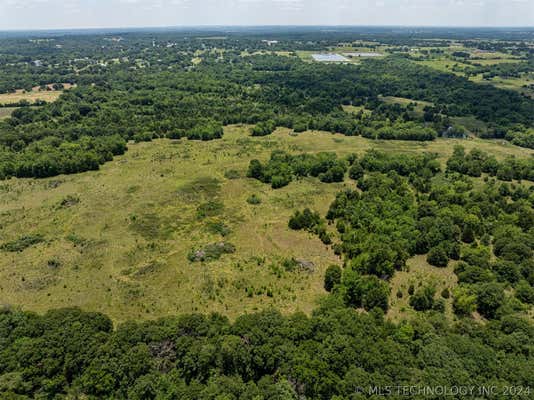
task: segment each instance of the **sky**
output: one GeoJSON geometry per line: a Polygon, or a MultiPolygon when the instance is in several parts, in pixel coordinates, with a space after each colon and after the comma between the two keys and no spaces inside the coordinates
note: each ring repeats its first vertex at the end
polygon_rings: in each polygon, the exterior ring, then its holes
{"type": "Polygon", "coordinates": [[[0,30],[22,29],[26,30],[41,29],[86,28],[163,27],[210,25],[357,25],[452,26],[534,26],[534,0],[0,0],[0,30]]]}

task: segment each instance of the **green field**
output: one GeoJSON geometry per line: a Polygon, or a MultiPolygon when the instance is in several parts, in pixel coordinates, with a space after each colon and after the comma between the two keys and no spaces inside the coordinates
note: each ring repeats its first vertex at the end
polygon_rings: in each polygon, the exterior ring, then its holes
{"type": "MultiPolygon", "coordinates": [[[[373,148],[396,152],[438,152],[442,161],[451,154],[456,140],[438,140],[431,142],[372,141],[362,138],[310,131],[293,137],[288,129],[278,129],[272,136],[253,138],[248,136],[248,127],[232,126],[225,128],[224,139],[206,142],[159,140],[147,143],[131,144],[127,153],[102,167],[100,171],[43,179],[13,179],[0,183],[0,206],[1,244],[15,240],[24,235],[42,235],[44,241],[17,253],[2,252],[0,260],[0,303],[16,305],[28,310],[43,312],[47,309],[73,305],[104,312],[117,321],[135,318],[149,318],[194,311],[219,311],[231,317],[273,305],[286,312],[298,310],[310,312],[325,292],[322,286],[324,269],[331,263],[340,263],[339,258],[311,234],[289,230],[286,223],[294,210],[311,207],[324,215],[337,191],[354,183],[324,184],[311,177],[295,182],[282,189],[274,190],[258,181],[244,177],[249,161],[254,158],[266,160],[274,148],[295,152],[335,151],[341,155],[373,148]],[[190,262],[187,257],[193,248],[222,241],[234,244],[237,251],[212,262],[190,262]],[[304,270],[286,271],[282,266],[284,260],[292,257],[315,264],[313,271],[304,270]],[[251,205],[246,199],[253,194],[260,196],[261,204],[251,205]],[[199,216],[199,207],[208,211],[204,217],[199,216]]],[[[460,142],[468,149],[479,148],[491,152],[500,158],[512,154],[525,157],[534,152],[507,144],[474,139],[460,142]]],[[[409,261],[416,273],[441,274],[420,258],[409,261]]],[[[412,277],[400,272],[394,279],[393,287],[395,291],[412,277]]],[[[390,311],[393,318],[403,315],[402,301],[395,300],[390,311]]]]}

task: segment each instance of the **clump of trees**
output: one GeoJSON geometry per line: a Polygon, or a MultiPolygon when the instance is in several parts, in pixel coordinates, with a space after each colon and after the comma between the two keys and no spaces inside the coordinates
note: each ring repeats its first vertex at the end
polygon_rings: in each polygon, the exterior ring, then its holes
{"type": "MultiPolygon", "coordinates": [[[[446,268],[450,259],[457,260],[454,271],[458,278],[459,286],[452,294],[454,310],[460,315],[470,315],[474,310],[490,320],[523,310],[530,304],[534,285],[534,240],[532,226],[534,219],[532,198],[534,189],[518,185],[500,184],[493,178],[475,187],[472,180],[465,175],[451,172],[438,177],[439,165],[431,155],[403,156],[389,155],[372,151],[360,158],[350,157],[351,164],[360,166],[356,172],[358,190],[348,189],[338,193],[326,216],[327,220],[336,227],[338,241],[333,238],[334,250],[346,260],[343,274],[353,274],[351,282],[366,276],[373,276],[386,283],[398,270],[403,269],[408,258],[416,254],[425,254],[430,265],[446,268]]],[[[443,310],[443,302],[435,299],[435,291],[426,288],[418,293],[412,290],[411,305],[417,310],[443,310]]],[[[357,297],[351,304],[361,308],[364,301],[357,297]]]]}
{"type": "Polygon", "coordinates": [[[379,121],[365,127],[362,131],[362,136],[370,139],[393,140],[402,140],[431,141],[437,138],[437,131],[433,128],[419,124],[414,121],[405,122],[403,121],[397,121],[393,123],[386,123],[379,121]]]}
{"type": "Polygon", "coordinates": [[[297,179],[309,176],[318,177],[321,181],[326,183],[337,182],[342,182],[348,167],[347,160],[338,159],[334,153],[326,153],[291,155],[283,151],[276,150],[272,152],[270,160],[264,164],[255,159],[250,162],[247,176],[261,181],[265,183],[270,183],[273,189],[281,188],[288,185],[293,179],[297,179]]]}
{"type": "Polygon", "coordinates": [[[254,136],[264,136],[272,134],[276,128],[276,122],[273,120],[267,120],[269,121],[264,121],[260,122],[254,126],[251,130],[251,135],[254,136]]]}
{"type": "Polygon", "coordinates": [[[506,140],[507,140],[516,145],[523,147],[534,149],[534,128],[530,127],[530,128],[523,125],[518,125],[507,131],[505,136],[506,140]]]}
{"type": "Polygon", "coordinates": [[[311,211],[309,208],[305,208],[302,212],[297,210],[294,214],[290,219],[288,223],[289,228],[295,230],[306,230],[313,233],[317,234],[323,243],[328,245],[332,243],[332,240],[330,235],[327,231],[324,221],[320,216],[319,213],[311,211]]]}
{"type": "Polygon", "coordinates": [[[479,177],[484,173],[497,177],[497,179],[505,181],[510,181],[514,179],[519,180],[525,179],[526,180],[534,181],[534,159],[520,159],[513,157],[509,157],[500,162],[494,157],[485,152],[478,149],[473,149],[467,154],[462,146],[455,146],[453,154],[447,162],[447,170],[475,177],[479,177]]]}

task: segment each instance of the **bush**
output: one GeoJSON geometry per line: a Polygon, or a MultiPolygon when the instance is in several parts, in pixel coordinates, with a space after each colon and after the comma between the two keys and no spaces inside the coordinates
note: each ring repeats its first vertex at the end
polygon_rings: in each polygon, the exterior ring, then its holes
{"type": "Polygon", "coordinates": [[[476,310],[477,306],[476,302],[478,298],[473,294],[465,287],[459,287],[454,290],[453,297],[454,295],[453,304],[453,309],[456,314],[463,316],[469,316],[476,310]]]}
{"type": "Polygon", "coordinates": [[[434,306],[434,297],[436,291],[434,287],[428,286],[424,286],[419,288],[410,299],[409,303],[415,310],[420,311],[424,311],[432,309],[434,306]]]}
{"type": "Polygon", "coordinates": [[[534,288],[527,281],[523,280],[521,281],[520,281],[516,287],[516,297],[521,301],[524,303],[529,304],[534,304],[534,288]]]}
{"type": "Polygon", "coordinates": [[[256,205],[261,204],[261,198],[256,194],[251,194],[247,199],[247,203],[251,204],[252,205],[256,205]]]}
{"type": "Polygon", "coordinates": [[[20,238],[10,242],[7,242],[1,245],[0,248],[2,250],[10,252],[21,252],[27,248],[39,243],[44,242],[44,237],[40,234],[31,234],[27,235],[20,237],[20,238]]]}
{"type": "Polygon", "coordinates": [[[290,219],[288,223],[289,228],[293,230],[300,230],[304,229],[308,230],[312,230],[321,223],[321,218],[319,213],[311,211],[308,207],[301,212],[297,210],[294,214],[290,219]]]}
{"type": "Polygon", "coordinates": [[[139,133],[138,133],[133,136],[133,140],[138,143],[141,142],[148,142],[152,140],[153,138],[153,134],[149,132],[141,132],[139,133]]]}
{"type": "Polygon", "coordinates": [[[275,121],[269,120],[270,121],[261,122],[259,123],[251,129],[251,135],[254,136],[263,136],[270,135],[276,128],[276,126],[275,121]]]}
{"type": "Polygon", "coordinates": [[[446,251],[440,246],[436,246],[430,250],[427,256],[427,262],[431,265],[439,267],[446,267],[448,264],[448,256],[446,251]]]}
{"type": "Polygon", "coordinates": [[[219,234],[224,237],[225,236],[229,235],[231,233],[231,229],[224,223],[221,221],[209,221],[207,225],[208,230],[212,233],[219,234]]]}
{"type": "Polygon", "coordinates": [[[356,161],[350,168],[349,171],[349,177],[354,180],[357,180],[363,177],[364,173],[364,170],[360,163],[356,161]]]}
{"type": "Polygon", "coordinates": [[[287,186],[291,181],[291,178],[288,176],[273,176],[271,179],[271,185],[273,189],[276,189],[287,186]]]}
{"type": "Polygon", "coordinates": [[[197,215],[200,219],[208,217],[213,216],[220,214],[223,209],[224,209],[224,205],[221,203],[217,201],[208,201],[208,202],[200,204],[197,208],[197,215]]]}
{"type": "Polygon", "coordinates": [[[329,292],[337,285],[341,282],[342,271],[340,267],[337,265],[330,265],[325,272],[324,285],[325,290],[329,292]]]}
{"type": "Polygon", "coordinates": [[[188,258],[191,262],[195,262],[216,260],[220,258],[223,254],[230,254],[235,252],[235,247],[232,243],[220,242],[220,243],[207,244],[204,248],[200,249],[193,250],[189,253],[188,258]]]}

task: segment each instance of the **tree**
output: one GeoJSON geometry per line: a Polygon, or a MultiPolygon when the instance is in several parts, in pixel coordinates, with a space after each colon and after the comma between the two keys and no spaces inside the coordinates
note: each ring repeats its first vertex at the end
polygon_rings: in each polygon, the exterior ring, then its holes
{"type": "Polygon", "coordinates": [[[337,285],[341,282],[342,271],[340,267],[337,265],[330,265],[325,272],[324,285],[325,290],[329,292],[337,285]]]}
{"type": "Polygon", "coordinates": [[[448,256],[446,251],[440,246],[436,246],[431,249],[430,250],[427,256],[427,262],[432,265],[439,267],[446,267],[448,263],[448,256]]]}
{"type": "Polygon", "coordinates": [[[364,170],[360,163],[356,160],[349,170],[349,177],[354,180],[357,180],[364,176],[364,170]]]}
{"type": "Polygon", "coordinates": [[[534,304],[534,289],[530,284],[530,283],[524,280],[523,280],[518,283],[518,284],[515,289],[517,298],[524,303],[529,304],[534,304]]]}
{"type": "Polygon", "coordinates": [[[476,287],[477,297],[477,307],[479,312],[484,316],[491,319],[495,318],[497,310],[504,302],[505,299],[504,290],[501,284],[494,282],[490,282],[481,284],[476,287]]]}
{"type": "Polygon", "coordinates": [[[378,307],[387,312],[390,288],[386,282],[373,275],[361,275],[357,272],[349,268],[344,270],[342,277],[340,291],[346,304],[355,307],[362,307],[368,310],[378,307]]]}
{"type": "Polygon", "coordinates": [[[464,316],[468,316],[472,314],[476,310],[477,306],[476,302],[477,300],[477,296],[471,293],[467,288],[460,286],[453,291],[453,309],[456,314],[464,316]]]}
{"type": "Polygon", "coordinates": [[[432,309],[434,305],[435,288],[431,286],[421,286],[410,298],[409,303],[415,310],[420,311],[424,311],[432,309]]]}

